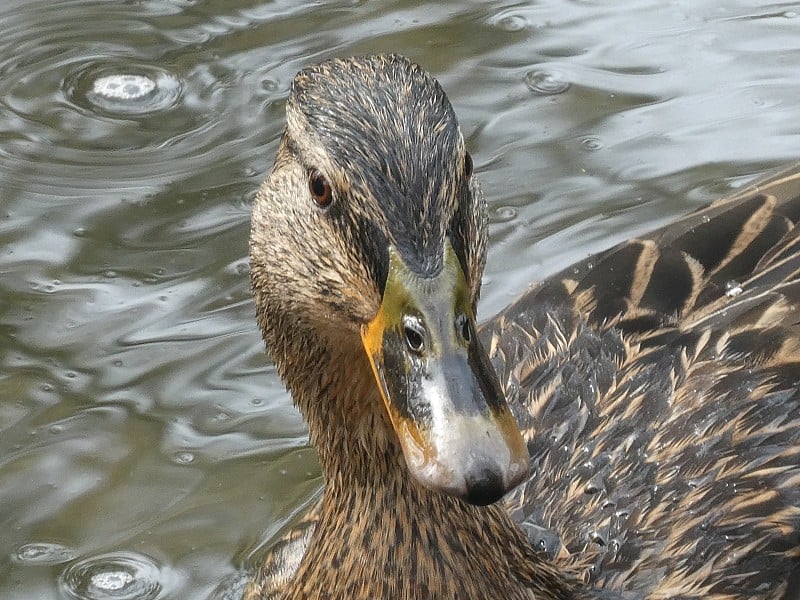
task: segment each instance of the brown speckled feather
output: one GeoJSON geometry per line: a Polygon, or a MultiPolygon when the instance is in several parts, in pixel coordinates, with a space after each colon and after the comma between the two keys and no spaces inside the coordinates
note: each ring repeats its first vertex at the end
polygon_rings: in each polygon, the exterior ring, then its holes
{"type": "Polygon", "coordinates": [[[508,504],[535,544],[559,564],[579,566],[593,585],[654,598],[781,598],[800,554],[800,241],[800,169],[797,165],[646,237],[632,241],[583,262],[533,288],[489,324],[494,361],[525,434],[533,460],[531,479],[512,494],[508,504]]]}

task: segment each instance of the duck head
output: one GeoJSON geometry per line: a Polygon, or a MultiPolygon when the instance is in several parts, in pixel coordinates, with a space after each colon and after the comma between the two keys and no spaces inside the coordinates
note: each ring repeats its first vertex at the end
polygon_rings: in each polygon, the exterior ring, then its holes
{"type": "MultiPolygon", "coordinates": [[[[451,105],[437,81],[410,60],[394,55],[332,60],[301,71],[294,79],[287,105],[287,122],[272,172],[256,196],[251,237],[252,277],[259,321],[278,368],[296,397],[302,378],[289,372],[297,365],[287,355],[301,353],[315,356],[324,338],[328,348],[356,346],[369,363],[378,393],[370,395],[381,403],[411,474],[420,484],[478,505],[492,503],[525,478],[529,456],[487,355],[477,335],[475,315],[486,251],[487,225],[485,201],[472,171],[472,163],[451,105]]],[[[324,384],[316,385],[316,394],[324,394],[324,384]]],[[[311,408],[300,407],[312,421],[311,408]]]]}

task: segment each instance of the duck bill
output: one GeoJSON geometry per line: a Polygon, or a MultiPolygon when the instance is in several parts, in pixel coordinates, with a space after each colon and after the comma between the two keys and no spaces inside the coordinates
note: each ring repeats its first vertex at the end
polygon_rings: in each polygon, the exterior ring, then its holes
{"type": "Polygon", "coordinates": [[[459,262],[449,242],[445,242],[443,267],[437,276],[421,277],[412,272],[394,248],[390,248],[390,266],[381,307],[374,319],[362,328],[362,339],[391,422],[399,440],[408,467],[413,476],[426,487],[453,495],[473,504],[485,505],[496,501],[525,478],[528,465],[528,453],[488,358],[478,338],[467,285],[459,262]]]}

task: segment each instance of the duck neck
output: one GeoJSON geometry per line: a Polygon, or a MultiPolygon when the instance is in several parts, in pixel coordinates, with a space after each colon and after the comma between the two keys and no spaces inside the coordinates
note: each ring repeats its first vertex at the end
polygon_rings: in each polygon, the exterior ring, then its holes
{"type": "MultiPolygon", "coordinates": [[[[351,486],[375,485],[397,471],[404,462],[399,444],[392,429],[367,358],[359,340],[335,340],[327,342],[323,349],[310,358],[309,364],[292,371],[300,374],[299,381],[289,381],[289,387],[296,404],[303,414],[309,426],[310,441],[317,451],[327,489],[339,482],[351,486]]],[[[316,344],[320,345],[322,340],[317,337],[316,344]]]]}
{"type": "Polygon", "coordinates": [[[309,353],[308,349],[321,345],[318,337],[314,345],[304,344],[305,353],[283,354],[290,356],[306,356],[309,364],[293,366],[286,380],[296,402],[308,421],[311,440],[318,451],[325,484],[319,522],[287,597],[300,598],[319,597],[321,589],[328,598],[368,598],[381,597],[402,599],[503,597],[510,599],[535,598],[575,598],[570,585],[532,550],[524,535],[501,506],[475,507],[447,495],[426,489],[410,476],[361,344],[331,343],[318,352],[309,353]],[[393,576],[391,570],[399,568],[410,570],[393,576]]]}

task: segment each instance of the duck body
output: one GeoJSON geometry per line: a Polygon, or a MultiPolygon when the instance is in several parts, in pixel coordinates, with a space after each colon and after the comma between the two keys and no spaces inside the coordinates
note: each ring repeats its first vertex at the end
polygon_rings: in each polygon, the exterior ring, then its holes
{"type": "Polygon", "coordinates": [[[507,498],[509,509],[538,547],[584,570],[597,587],[630,591],[642,597],[785,598],[790,575],[798,570],[800,479],[800,278],[800,170],[797,165],[647,236],[587,260],[536,286],[487,325],[495,364],[528,443],[532,459],[532,477],[507,498]]]}
{"type": "Polygon", "coordinates": [[[476,332],[473,321],[486,247],[486,207],[450,105],[437,83],[419,67],[399,56],[373,56],[324,62],[297,75],[287,108],[287,128],[272,172],[255,200],[251,241],[251,268],[259,325],[279,371],[308,424],[326,483],[321,501],[266,559],[246,590],[245,600],[319,598],[520,598],[717,598],[795,598],[800,558],[800,165],[794,166],[657,231],[595,256],[533,287],[476,332]]]}

